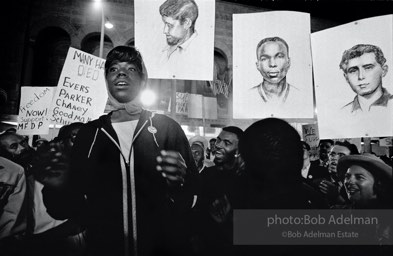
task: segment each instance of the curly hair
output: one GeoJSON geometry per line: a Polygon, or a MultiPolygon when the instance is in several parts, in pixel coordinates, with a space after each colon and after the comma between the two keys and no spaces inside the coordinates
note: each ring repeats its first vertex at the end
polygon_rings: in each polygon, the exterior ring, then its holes
{"type": "Polygon", "coordinates": [[[375,54],[375,58],[378,64],[382,66],[386,63],[386,59],[381,49],[377,46],[369,44],[358,44],[349,49],[344,51],[339,67],[341,69],[346,73],[349,60],[359,57],[366,53],[373,53],[375,54]]]}

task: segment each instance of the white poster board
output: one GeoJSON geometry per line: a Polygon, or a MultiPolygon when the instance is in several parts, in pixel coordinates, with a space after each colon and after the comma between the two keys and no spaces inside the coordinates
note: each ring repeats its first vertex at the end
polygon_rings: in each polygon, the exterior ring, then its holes
{"type": "MultiPolygon", "coordinates": [[[[316,101],[318,116],[319,132],[321,139],[330,138],[380,137],[393,135],[393,121],[392,114],[393,100],[386,101],[387,106],[372,106],[369,111],[366,109],[353,108],[352,103],[357,95],[351,87],[344,76],[344,72],[339,67],[344,51],[360,44],[364,44],[377,46],[382,50],[383,54],[386,59],[386,63],[389,68],[386,74],[382,79],[382,85],[388,92],[393,93],[392,69],[393,67],[392,63],[393,15],[385,15],[356,21],[318,32],[312,34],[312,44],[314,71],[314,76],[316,95],[316,101]]],[[[373,57],[374,64],[372,69],[366,65],[360,64],[362,72],[360,77],[356,77],[355,87],[362,87],[366,88],[371,86],[373,77],[363,72],[367,69],[374,70],[371,74],[376,70],[380,70],[380,66],[373,57]]],[[[352,74],[356,75],[357,71],[354,69],[352,74]]],[[[357,56],[354,61],[361,60],[357,56]]],[[[375,53],[368,53],[373,56],[375,53]]]]}
{"type": "Polygon", "coordinates": [[[215,13],[215,0],[195,0],[198,10],[198,16],[195,22],[195,33],[179,47],[169,47],[167,40],[167,34],[171,45],[179,38],[184,38],[182,32],[179,27],[174,27],[173,32],[169,32],[164,22],[159,10],[165,0],[134,0],[135,14],[135,47],[142,53],[145,64],[149,74],[149,78],[164,79],[199,80],[204,80],[213,81],[214,43],[215,13]],[[175,50],[171,55],[172,50],[175,50]]]}
{"type": "Polygon", "coordinates": [[[17,129],[19,134],[24,135],[43,135],[49,133],[49,126],[50,122],[49,117],[49,110],[52,100],[55,87],[33,87],[21,86],[21,95],[19,111],[18,120],[18,124],[17,129]]]}
{"type": "Polygon", "coordinates": [[[204,97],[203,95],[195,94],[190,94],[190,96],[188,102],[188,117],[191,118],[217,119],[218,115],[217,114],[217,98],[211,97],[204,97]]]}
{"type": "MultiPolygon", "coordinates": [[[[268,117],[291,118],[313,118],[314,111],[313,102],[312,69],[310,38],[310,15],[306,13],[286,11],[275,11],[270,12],[243,14],[233,14],[233,58],[234,62],[233,91],[233,112],[234,118],[263,118],[268,117]],[[261,58],[257,58],[256,49],[259,43],[264,38],[278,37],[284,40],[288,46],[288,55],[290,59],[290,63],[286,78],[287,88],[281,93],[283,98],[276,102],[269,99],[265,100],[264,91],[262,84],[264,80],[260,72],[257,68],[257,63],[262,63],[261,58]]],[[[278,64],[273,64],[266,73],[277,74],[281,69],[278,64]]],[[[274,54],[275,58],[270,59],[277,60],[278,56],[274,54]]]]}
{"type": "Polygon", "coordinates": [[[95,119],[104,113],[105,106],[108,98],[104,71],[105,60],[74,48],[70,47],[61,73],[56,92],[51,105],[51,121],[57,124],[66,125],[75,122],[80,122],[85,123],[95,119]]]}
{"type": "Polygon", "coordinates": [[[392,137],[385,137],[387,138],[383,138],[379,139],[379,145],[381,146],[388,147],[392,147],[393,143],[392,145],[392,137]]]}

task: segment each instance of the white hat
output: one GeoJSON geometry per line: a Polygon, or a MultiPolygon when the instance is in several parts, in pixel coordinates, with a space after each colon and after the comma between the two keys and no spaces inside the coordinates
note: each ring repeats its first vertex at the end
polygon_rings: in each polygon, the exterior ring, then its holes
{"type": "Polygon", "coordinates": [[[376,156],[369,153],[365,153],[361,155],[352,155],[344,156],[339,159],[337,167],[338,173],[343,176],[349,167],[353,165],[357,165],[361,166],[370,172],[374,175],[376,174],[382,177],[383,180],[391,182],[392,178],[392,167],[386,164],[383,160],[376,156]]]}
{"type": "Polygon", "coordinates": [[[202,136],[198,135],[194,136],[189,139],[190,146],[195,143],[196,144],[202,145],[205,152],[207,149],[208,143],[207,139],[202,136]]]}

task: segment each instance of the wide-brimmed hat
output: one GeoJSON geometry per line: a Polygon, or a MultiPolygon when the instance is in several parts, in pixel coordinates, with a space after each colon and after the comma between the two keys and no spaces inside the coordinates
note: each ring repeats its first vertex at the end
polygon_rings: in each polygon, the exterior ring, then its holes
{"type": "Polygon", "coordinates": [[[342,179],[350,166],[356,165],[360,166],[364,168],[368,171],[374,176],[379,176],[382,180],[386,179],[391,180],[392,178],[392,167],[387,164],[380,158],[372,154],[368,153],[365,153],[361,155],[352,155],[344,156],[339,159],[337,167],[338,174],[342,179]]]}

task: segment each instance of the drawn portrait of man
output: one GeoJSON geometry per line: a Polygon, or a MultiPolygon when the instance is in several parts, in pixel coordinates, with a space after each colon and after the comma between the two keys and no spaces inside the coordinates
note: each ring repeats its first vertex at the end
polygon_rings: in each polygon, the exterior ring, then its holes
{"type": "Polygon", "coordinates": [[[198,17],[198,7],[194,0],[167,0],[160,6],[159,10],[164,26],[163,32],[166,38],[167,46],[162,50],[164,59],[166,60],[175,59],[182,55],[186,55],[191,52],[192,42],[198,37],[198,33],[195,28],[195,24],[198,17]]]}
{"type": "Polygon", "coordinates": [[[256,47],[256,54],[257,58],[256,67],[262,76],[263,80],[259,85],[250,88],[260,95],[261,99],[264,103],[277,104],[277,105],[284,104],[288,100],[289,102],[299,100],[299,89],[287,82],[286,75],[290,68],[291,62],[289,55],[289,47],[286,41],[279,37],[268,37],[261,40],[256,47]]]}
{"type": "Polygon", "coordinates": [[[316,104],[318,119],[318,126],[320,138],[345,138],[378,137],[392,136],[393,132],[393,97],[391,93],[393,89],[393,76],[389,69],[392,65],[393,41],[392,33],[393,15],[383,15],[359,20],[324,30],[316,32],[311,35],[312,41],[312,46],[316,104]]]}
{"type": "Polygon", "coordinates": [[[356,95],[351,102],[342,107],[342,110],[348,113],[355,115],[365,112],[380,111],[393,104],[393,96],[383,86],[383,77],[385,77],[388,71],[388,66],[382,50],[377,46],[369,44],[358,44],[344,51],[339,67],[343,72],[344,77],[356,95]]]}
{"type": "Polygon", "coordinates": [[[234,14],[233,21],[233,117],[241,119],[256,119],[269,117],[286,118],[312,118],[314,114],[313,103],[312,67],[310,41],[310,16],[306,13],[282,11],[267,12],[244,14],[234,14]]]}
{"type": "Polygon", "coordinates": [[[215,17],[215,1],[187,0],[135,0],[135,18],[136,22],[135,31],[135,45],[142,53],[146,62],[146,66],[149,71],[149,77],[159,79],[201,80],[208,81],[213,80],[214,31],[215,17]]]}

